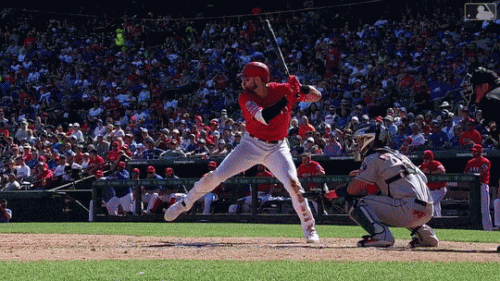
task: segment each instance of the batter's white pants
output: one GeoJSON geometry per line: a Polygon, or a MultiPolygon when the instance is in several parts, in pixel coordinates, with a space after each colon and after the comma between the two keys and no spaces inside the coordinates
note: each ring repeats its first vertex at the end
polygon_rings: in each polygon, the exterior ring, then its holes
{"type": "Polygon", "coordinates": [[[229,153],[216,170],[208,173],[196,182],[184,200],[188,211],[198,199],[214,189],[221,183],[230,178],[258,164],[262,164],[267,167],[270,171],[284,186],[290,195],[294,209],[299,216],[303,230],[311,229],[315,223],[310,208],[302,195],[304,191],[297,177],[297,171],[287,142],[283,140],[278,142],[278,144],[268,144],[258,140],[245,133],[239,145],[229,153]]]}
{"type": "Polygon", "coordinates": [[[430,191],[430,192],[433,202],[434,208],[433,217],[441,217],[442,215],[440,202],[443,200],[446,195],[447,191],[446,187],[444,187],[442,188],[430,191]]]}
{"type": "Polygon", "coordinates": [[[481,184],[481,205],[482,221],[483,229],[487,231],[493,230],[492,229],[492,221],[490,211],[490,202],[489,185],[485,184],[481,184]]]}

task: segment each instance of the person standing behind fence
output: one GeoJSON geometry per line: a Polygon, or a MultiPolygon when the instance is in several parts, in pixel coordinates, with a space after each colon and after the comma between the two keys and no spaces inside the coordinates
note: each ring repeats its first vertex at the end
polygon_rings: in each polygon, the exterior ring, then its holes
{"type": "MultiPolygon", "coordinates": [[[[419,167],[425,175],[432,175],[445,174],[446,172],[445,168],[442,163],[434,159],[434,155],[433,151],[429,150],[425,150],[423,154],[423,163],[419,167]]],[[[443,200],[447,192],[446,182],[428,182],[427,185],[429,187],[434,206],[433,217],[441,217],[441,206],[440,201],[443,200]]]]}
{"type": "Polygon", "coordinates": [[[482,221],[483,229],[487,231],[492,230],[492,222],[490,212],[490,206],[489,183],[490,177],[491,163],[486,157],[482,156],[483,148],[480,144],[475,144],[471,149],[473,158],[467,162],[464,173],[473,174],[480,174],[481,190],[480,188],[481,198],[481,205],[482,221]]]}
{"type": "Polygon", "coordinates": [[[8,201],[5,199],[1,199],[0,202],[0,223],[4,223],[9,222],[12,217],[12,210],[7,208],[8,201]]]}

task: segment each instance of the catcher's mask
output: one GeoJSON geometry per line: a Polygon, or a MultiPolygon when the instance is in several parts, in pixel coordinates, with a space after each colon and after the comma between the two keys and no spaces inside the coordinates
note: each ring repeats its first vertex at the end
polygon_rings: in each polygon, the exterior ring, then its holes
{"type": "Polygon", "coordinates": [[[483,67],[479,67],[471,73],[468,73],[465,77],[460,86],[461,88],[460,92],[465,101],[465,105],[469,106],[470,102],[475,99],[474,87],[478,85],[483,85],[481,84],[488,83],[493,89],[493,85],[499,84],[500,80],[497,74],[491,70],[489,70],[483,67]]]}
{"type": "Polygon", "coordinates": [[[387,132],[383,126],[379,124],[368,124],[359,128],[353,135],[356,145],[355,143],[354,155],[355,161],[361,162],[369,151],[373,149],[378,148],[385,146],[386,142],[387,132]]]}

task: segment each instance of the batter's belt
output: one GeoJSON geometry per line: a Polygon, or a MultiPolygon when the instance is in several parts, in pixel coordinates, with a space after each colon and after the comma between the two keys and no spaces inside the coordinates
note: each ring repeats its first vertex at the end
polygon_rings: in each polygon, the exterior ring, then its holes
{"type": "Polygon", "coordinates": [[[249,135],[249,136],[255,139],[265,143],[268,144],[277,144],[280,142],[277,140],[272,141],[266,140],[264,140],[254,136],[250,134],[249,135]]]}

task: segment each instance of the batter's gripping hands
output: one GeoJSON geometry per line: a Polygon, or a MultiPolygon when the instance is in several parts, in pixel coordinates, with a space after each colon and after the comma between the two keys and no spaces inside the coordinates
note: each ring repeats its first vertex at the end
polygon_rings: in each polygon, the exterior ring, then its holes
{"type": "Polygon", "coordinates": [[[294,75],[290,75],[287,80],[287,83],[292,94],[296,96],[297,98],[300,97],[301,84],[300,83],[298,77],[294,75]]]}

